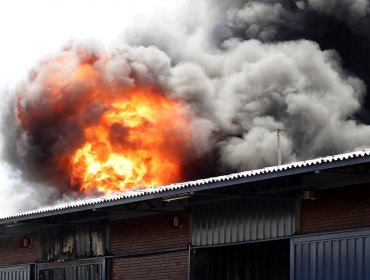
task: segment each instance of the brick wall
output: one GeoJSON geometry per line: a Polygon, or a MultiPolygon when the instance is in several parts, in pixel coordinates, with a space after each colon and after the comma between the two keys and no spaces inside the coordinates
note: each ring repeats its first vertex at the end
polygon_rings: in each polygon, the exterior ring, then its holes
{"type": "Polygon", "coordinates": [[[110,229],[110,250],[112,254],[121,257],[112,259],[112,279],[116,280],[120,279],[133,279],[137,280],[146,279],[160,279],[183,280],[187,280],[188,254],[187,250],[183,250],[168,252],[162,251],[167,249],[186,248],[190,241],[189,232],[189,217],[185,214],[181,214],[182,227],[177,228],[172,225],[173,214],[163,214],[112,222],[110,229]]]}
{"type": "Polygon", "coordinates": [[[144,256],[125,258],[118,258],[113,260],[112,267],[112,279],[115,280],[133,280],[131,279],[139,280],[143,279],[148,280],[150,279],[187,280],[187,252],[174,252],[158,255],[144,256]]]}
{"type": "Polygon", "coordinates": [[[20,248],[20,241],[21,237],[13,238],[0,238],[0,267],[14,265],[32,263],[36,262],[37,256],[37,245],[31,245],[30,248],[20,248]]]}
{"type": "Polygon", "coordinates": [[[356,185],[348,187],[321,191],[316,192],[316,200],[311,201],[307,200],[302,200],[301,213],[301,231],[303,234],[327,231],[331,231],[365,227],[370,227],[370,185],[356,185]]]}

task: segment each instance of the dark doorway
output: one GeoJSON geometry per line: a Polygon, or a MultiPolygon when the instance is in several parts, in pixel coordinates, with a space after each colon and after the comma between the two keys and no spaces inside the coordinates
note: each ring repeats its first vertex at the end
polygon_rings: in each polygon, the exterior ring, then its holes
{"type": "Polygon", "coordinates": [[[289,260],[290,244],[289,240],[281,240],[277,241],[271,241],[219,247],[193,249],[192,253],[191,268],[191,279],[194,280],[272,280],[284,280],[289,279],[289,260]]]}

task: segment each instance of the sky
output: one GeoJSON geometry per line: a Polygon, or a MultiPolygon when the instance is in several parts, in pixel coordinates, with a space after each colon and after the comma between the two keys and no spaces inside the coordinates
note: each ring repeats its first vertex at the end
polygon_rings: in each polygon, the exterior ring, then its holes
{"type": "MultiPolygon", "coordinates": [[[[147,85],[164,90],[165,95],[186,107],[190,123],[191,137],[184,139],[192,150],[184,156],[184,180],[189,180],[276,165],[277,129],[282,129],[281,144],[283,163],[348,152],[370,147],[370,99],[367,93],[370,85],[370,2],[362,0],[273,0],[209,0],[193,1],[181,0],[89,1],[15,0],[0,2],[0,118],[0,216],[12,212],[22,211],[58,202],[66,192],[68,172],[64,173],[66,181],[56,180],[65,186],[58,191],[55,181],[47,180],[58,174],[52,160],[58,153],[76,149],[84,135],[67,105],[61,114],[65,119],[54,120],[48,101],[50,91],[43,82],[54,69],[54,63],[38,63],[63,52],[65,46],[77,57],[81,55],[80,48],[104,50],[112,55],[98,57],[94,65],[102,78],[122,84],[147,85]],[[28,128],[20,124],[18,112],[29,112],[28,128]],[[16,111],[14,101],[20,91],[22,98],[16,111]],[[42,120],[33,117],[29,106],[39,113],[42,120]],[[29,73],[38,73],[31,79],[24,80],[29,73]]],[[[57,103],[70,101],[69,96],[81,96],[91,93],[78,83],[69,83],[57,103]]],[[[100,118],[105,108],[100,102],[91,102],[85,111],[78,110],[77,121],[83,116],[100,118]]],[[[62,64],[64,73],[73,70],[73,64],[62,64]]]]}
{"type": "Polygon", "coordinates": [[[137,21],[143,22],[158,17],[176,17],[177,13],[183,4],[185,0],[138,0],[132,1],[106,0],[102,1],[92,0],[68,0],[64,1],[52,0],[38,0],[32,1],[22,0],[0,1],[0,34],[1,38],[0,53],[0,87],[8,86],[18,82],[37,61],[46,56],[57,51],[71,40],[81,40],[88,39],[97,40],[100,44],[109,45],[115,44],[122,39],[123,33],[126,27],[130,26],[137,21]]]}
{"type": "MultiPolygon", "coordinates": [[[[116,45],[124,40],[123,36],[124,30],[139,21],[142,23],[164,17],[175,20],[179,11],[184,4],[184,0],[141,0],[129,1],[107,0],[102,1],[92,0],[36,0],[32,1],[24,0],[16,0],[12,1],[0,1],[0,98],[3,98],[26,77],[31,68],[44,58],[57,52],[70,41],[91,40],[108,47],[116,45]]],[[[1,154],[3,142],[3,135],[0,135],[0,183],[1,187],[0,192],[0,215],[5,215],[11,212],[17,211],[19,206],[23,205],[23,209],[33,208],[50,198],[50,194],[40,201],[39,194],[31,183],[23,182],[20,171],[3,160],[1,154]]]]}

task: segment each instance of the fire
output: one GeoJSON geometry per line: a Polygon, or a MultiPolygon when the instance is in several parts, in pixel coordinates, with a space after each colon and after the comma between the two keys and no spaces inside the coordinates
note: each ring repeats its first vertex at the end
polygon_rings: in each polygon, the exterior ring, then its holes
{"type": "Polygon", "coordinates": [[[135,83],[124,83],[108,77],[106,68],[109,61],[109,55],[105,54],[96,55],[67,49],[60,55],[49,59],[43,62],[25,89],[18,95],[17,116],[23,129],[27,131],[32,141],[40,146],[41,159],[51,163],[58,174],[64,174],[70,187],[83,193],[106,193],[121,192],[129,189],[144,188],[182,181],[183,158],[186,148],[186,141],[190,136],[189,123],[185,107],[169,98],[160,90],[148,85],[139,85],[135,83]]]}
{"type": "Polygon", "coordinates": [[[95,189],[103,193],[119,191],[136,187],[145,187],[156,186],[181,180],[181,160],[176,152],[166,145],[174,146],[179,144],[178,131],[186,126],[186,122],[178,116],[179,106],[172,101],[152,91],[133,90],[128,97],[114,102],[106,112],[102,115],[101,120],[98,124],[85,129],[86,142],[81,148],[77,150],[72,160],[71,186],[79,186],[80,190],[87,192],[95,189]]]}

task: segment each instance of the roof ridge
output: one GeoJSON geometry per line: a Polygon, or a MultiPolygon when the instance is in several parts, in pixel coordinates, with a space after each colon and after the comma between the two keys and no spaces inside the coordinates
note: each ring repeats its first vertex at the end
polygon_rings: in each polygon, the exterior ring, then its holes
{"type": "Polygon", "coordinates": [[[361,149],[363,150],[316,158],[307,160],[293,162],[277,166],[270,166],[258,169],[250,170],[223,175],[201,179],[183,182],[169,184],[169,185],[151,187],[144,189],[130,190],[120,193],[116,193],[92,198],[70,201],[51,206],[47,206],[32,210],[11,214],[6,216],[0,217],[0,221],[19,217],[30,216],[35,214],[51,212],[73,208],[77,208],[90,205],[98,205],[102,203],[113,201],[122,200],[130,198],[160,193],[164,193],[168,191],[179,189],[185,189],[189,187],[195,187],[218,182],[229,181],[236,179],[252,177],[284,171],[310,166],[312,166],[339,161],[349,160],[354,158],[370,156],[370,149],[361,149]]]}

